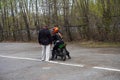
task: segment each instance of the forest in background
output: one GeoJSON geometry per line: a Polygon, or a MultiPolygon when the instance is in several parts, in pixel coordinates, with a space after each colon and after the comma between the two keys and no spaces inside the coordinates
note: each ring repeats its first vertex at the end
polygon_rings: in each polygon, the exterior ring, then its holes
{"type": "Polygon", "coordinates": [[[50,26],[48,27],[50,28],[57,24],[64,35],[63,35],[65,40],[69,41],[82,40],[89,40],[115,42],[120,42],[120,0],[0,0],[0,41],[37,41],[38,32],[41,27],[46,25],[50,26]]]}

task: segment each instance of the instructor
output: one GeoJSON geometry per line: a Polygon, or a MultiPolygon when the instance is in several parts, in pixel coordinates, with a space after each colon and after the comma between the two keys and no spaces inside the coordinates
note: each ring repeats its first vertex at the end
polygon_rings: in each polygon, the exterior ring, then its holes
{"type": "Polygon", "coordinates": [[[49,61],[50,53],[50,48],[52,44],[52,38],[49,30],[47,26],[44,26],[39,32],[38,39],[40,46],[41,44],[42,50],[42,56],[41,57],[42,61],[49,61]]]}

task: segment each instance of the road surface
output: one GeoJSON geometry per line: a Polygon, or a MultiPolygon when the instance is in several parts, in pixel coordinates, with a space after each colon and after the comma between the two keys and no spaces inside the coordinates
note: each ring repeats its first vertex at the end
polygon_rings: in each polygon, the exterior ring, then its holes
{"type": "Polygon", "coordinates": [[[72,58],[73,59],[68,59],[65,61],[57,60],[45,62],[40,60],[41,52],[41,48],[39,44],[35,43],[0,43],[0,80],[120,80],[120,48],[84,48],[74,44],[69,44],[67,45],[67,49],[68,49],[72,58]]]}

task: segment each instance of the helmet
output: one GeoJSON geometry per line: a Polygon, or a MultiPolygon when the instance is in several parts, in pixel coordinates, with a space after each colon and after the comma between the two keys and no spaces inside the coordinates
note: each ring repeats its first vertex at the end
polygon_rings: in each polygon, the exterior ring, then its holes
{"type": "Polygon", "coordinates": [[[57,33],[59,30],[59,28],[58,27],[54,27],[53,29],[53,33],[57,33]]]}

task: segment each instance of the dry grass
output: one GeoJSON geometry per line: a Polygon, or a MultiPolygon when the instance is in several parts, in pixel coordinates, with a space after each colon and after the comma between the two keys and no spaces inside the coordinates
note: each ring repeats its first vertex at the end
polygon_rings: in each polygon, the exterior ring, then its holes
{"type": "Polygon", "coordinates": [[[78,41],[74,42],[70,42],[70,43],[75,44],[79,46],[84,47],[96,48],[103,47],[103,48],[106,47],[118,47],[119,49],[120,45],[120,42],[102,42],[88,41],[78,41]]]}

